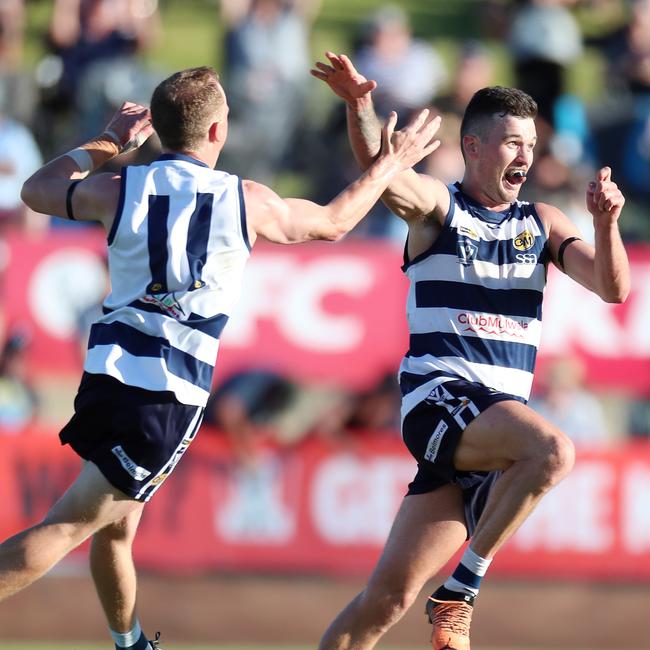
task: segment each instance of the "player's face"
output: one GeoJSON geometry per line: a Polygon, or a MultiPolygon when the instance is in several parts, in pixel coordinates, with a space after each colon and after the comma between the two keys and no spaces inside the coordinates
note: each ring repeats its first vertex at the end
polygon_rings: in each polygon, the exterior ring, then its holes
{"type": "Polygon", "coordinates": [[[533,161],[533,152],[537,137],[533,118],[520,118],[508,115],[503,117],[495,116],[490,128],[479,142],[477,164],[475,168],[483,191],[496,203],[510,203],[516,200],[533,161]]]}

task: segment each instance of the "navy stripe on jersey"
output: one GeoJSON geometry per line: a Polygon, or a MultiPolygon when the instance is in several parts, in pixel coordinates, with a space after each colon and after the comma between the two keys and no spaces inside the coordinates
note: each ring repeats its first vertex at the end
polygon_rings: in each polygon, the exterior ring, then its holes
{"type": "Polygon", "coordinates": [[[119,322],[108,323],[96,323],[92,325],[88,345],[88,350],[101,345],[117,345],[136,357],[151,357],[164,359],[169,372],[175,376],[190,382],[206,391],[210,391],[213,371],[213,366],[197,359],[185,352],[171,346],[168,340],[158,337],[153,337],[123,323],[119,322]]]}
{"type": "Polygon", "coordinates": [[[485,313],[541,319],[542,302],[543,296],[542,292],[531,289],[490,289],[477,285],[459,282],[430,280],[422,280],[415,283],[415,291],[416,307],[421,308],[444,308],[465,310],[477,313],[485,313]]]}
{"type": "Polygon", "coordinates": [[[154,294],[167,293],[167,271],[168,251],[167,247],[168,231],[167,221],[169,213],[170,200],[168,196],[149,196],[148,225],[148,235],[149,264],[151,275],[151,281],[146,290],[149,293],[154,294]]]}
{"type": "Polygon", "coordinates": [[[121,171],[119,198],[115,216],[109,232],[107,238],[108,245],[111,245],[115,237],[120,220],[121,220],[124,207],[126,192],[126,186],[127,168],[123,167],[121,171]]]}
{"type": "Polygon", "coordinates": [[[437,357],[457,356],[470,362],[518,369],[531,372],[534,366],[537,350],[536,346],[522,343],[483,339],[471,336],[460,336],[450,333],[433,332],[421,334],[411,334],[409,350],[407,356],[416,357],[430,355],[437,357]]]}
{"type": "Polygon", "coordinates": [[[214,195],[210,193],[196,193],[196,207],[190,218],[186,251],[192,280],[189,290],[199,289],[205,285],[201,277],[202,271],[206,262],[214,195]]]}
{"type": "Polygon", "coordinates": [[[437,370],[424,374],[419,374],[402,371],[399,376],[399,383],[402,396],[404,396],[428,382],[440,377],[449,377],[459,379],[463,379],[463,378],[450,372],[437,370]]]}
{"type": "Polygon", "coordinates": [[[160,155],[157,159],[157,161],[177,161],[188,162],[200,166],[208,168],[209,166],[204,162],[198,159],[184,154],[178,153],[166,153],[160,155]]]}
{"type": "Polygon", "coordinates": [[[250,252],[251,246],[248,235],[247,224],[247,220],[246,209],[243,190],[243,185],[242,180],[240,177],[238,180],[238,189],[240,208],[240,215],[242,236],[247,247],[250,252]]]}
{"type": "MultiPolygon", "coordinates": [[[[229,317],[224,314],[217,314],[211,317],[205,317],[195,313],[191,313],[186,320],[176,320],[181,324],[202,332],[216,339],[219,339],[228,321],[229,317]]],[[[146,312],[159,314],[165,316],[170,316],[165,310],[155,304],[137,300],[130,303],[128,306],[146,312]]],[[[104,315],[111,313],[115,310],[103,306],[102,311],[104,315]]]]}

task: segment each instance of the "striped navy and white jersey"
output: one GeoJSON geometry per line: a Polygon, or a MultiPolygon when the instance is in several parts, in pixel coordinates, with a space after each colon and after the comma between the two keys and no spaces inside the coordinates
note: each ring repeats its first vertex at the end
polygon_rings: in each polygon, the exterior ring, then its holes
{"type": "Polygon", "coordinates": [[[239,296],[244,267],[250,253],[241,181],[238,177],[214,170],[196,159],[180,154],[165,154],[149,165],[123,167],[119,206],[108,240],[108,256],[111,290],[103,305],[104,315],[92,326],[84,369],[89,373],[110,375],[125,384],[155,391],[172,391],[180,403],[204,406],[209,395],[221,333],[239,296]]]}
{"type": "Polygon", "coordinates": [[[511,394],[522,401],[526,401],[530,393],[536,356],[541,334],[542,302],[546,279],[548,252],[546,232],[533,204],[516,201],[503,213],[488,210],[463,193],[459,184],[449,186],[451,205],[440,234],[430,249],[410,260],[405,256],[404,270],[410,282],[407,304],[407,315],[410,331],[410,347],[400,367],[400,384],[403,396],[402,415],[406,414],[440,384],[459,378],[480,383],[489,388],[511,394]]]}

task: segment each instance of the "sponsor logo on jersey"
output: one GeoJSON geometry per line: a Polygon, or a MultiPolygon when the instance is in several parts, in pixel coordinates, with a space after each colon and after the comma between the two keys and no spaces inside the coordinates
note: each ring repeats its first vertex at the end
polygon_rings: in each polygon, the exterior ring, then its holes
{"type": "Polygon", "coordinates": [[[521,233],[513,240],[513,244],[516,249],[520,251],[524,251],[528,250],[533,247],[535,241],[535,237],[530,231],[526,230],[521,233]]]}
{"type": "Polygon", "coordinates": [[[504,334],[521,338],[530,324],[524,320],[518,320],[504,316],[488,314],[474,314],[463,312],[458,314],[457,319],[459,324],[465,326],[462,331],[466,332],[469,331],[478,334],[482,332],[487,334],[500,335],[504,334]]]}
{"type": "Polygon", "coordinates": [[[514,256],[519,264],[528,264],[530,265],[537,264],[537,255],[533,253],[519,253],[514,256]]]}
{"type": "Polygon", "coordinates": [[[147,478],[151,473],[151,472],[135,463],[126,453],[121,446],[118,445],[112,448],[112,452],[118,459],[125,470],[137,481],[141,481],[147,478]]]}
{"type": "Polygon", "coordinates": [[[459,225],[457,230],[459,234],[464,235],[465,235],[470,238],[475,240],[479,240],[479,236],[478,235],[475,231],[468,227],[463,225],[459,225]]]}
{"type": "Polygon", "coordinates": [[[471,265],[476,258],[478,251],[478,247],[468,239],[465,237],[459,237],[457,244],[457,253],[460,263],[467,266],[471,265]]]}
{"type": "Polygon", "coordinates": [[[441,420],[429,440],[424,456],[425,460],[433,463],[437,457],[442,440],[445,433],[448,429],[448,426],[445,421],[441,420]]]}

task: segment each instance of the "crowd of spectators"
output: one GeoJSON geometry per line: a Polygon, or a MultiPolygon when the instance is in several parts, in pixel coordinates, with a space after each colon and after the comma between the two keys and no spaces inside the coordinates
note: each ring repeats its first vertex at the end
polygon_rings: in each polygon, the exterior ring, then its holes
{"type": "MultiPolygon", "coordinates": [[[[465,106],[475,89],[495,83],[512,83],[532,94],[540,106],[536,163],[521,198],[547,201],[563,208],[588,238],[593,229],[584,205],[584,185],[598,167],[608,163],[628,199],[622,230],[626,242],[650,242],[650,0],[516,0],[483,3],[483,38],[457,41],[452,55],[439,52],[436,34],[416,34],[407,13],[397,4],[383,5],[361,22],[349,50],[360,72],[379,83],[374,99],[380,116],[397,109],[402,124],[416,110],[428,105],[443,116],[440,148],[421,168],[447,182],[462,176],[463,162],[459,148],[459,124],[465,106]],[[598,62],[590,93],[578,93],[571,76],[587,54],[598,62]]],[[[46,159],[58,155],[98,132],[124,97],[146,103],[156,83],[170,72],[155,66],[145,54],[165,37],[165,26],[156,0],[53,0],[49,29],[42,36],[47,54],[29,70],[23,59],[26,8],[24,0],[0,0],[0,238],[10,229],[36,230],[49,227],[46,220],[29,214],[18,198],[22,181],[46,159]]],[[[308,197],[326,201],[358,174],[348,146],[343,108],[335,102],[324,120],[314,121],[312,107],[321,90],[307,73],[312,64],[312,37],[321,7],[321,0],[221,0],[213,16],[223,26],[223,80],[231,105],[229,144],[220,163],[228,171],[273,184],[285,171],[299,175],[308,197]]],[[[331,387],[299,387],[290,378],[253,369],[224,383],[212,398],[207,418],[229,436],[236,430],[244,446],[262,430],[280,429],[289,443],[317,431],[335,435],[354,430],[395,429],[400,395],[393,377],[379,378],[376,386],[363,394],[349,395],[331,387]]],[[[540,388],[534,402],[550,419],[575,432],[575,441],[603,444],[610,439],[604,417],[573,360],[566,360],[540,388]],[[593,419],[579,422],[578,411],[593,419]],[[566,407],[569,393],[573,409],[566,407]]],[[[403,240],[404,229],[381,203],[351,236],[403,240]]],[[[27,341],[7,335],[0,367],[0,401],[15,388],[7,376],[27,341]]],[[[626,427],[637,436],[650,436],[647,400],[634,403],[626,427]]],[[[19,404],[35,410],[37,401],[26,379],[19,404]]]]}

